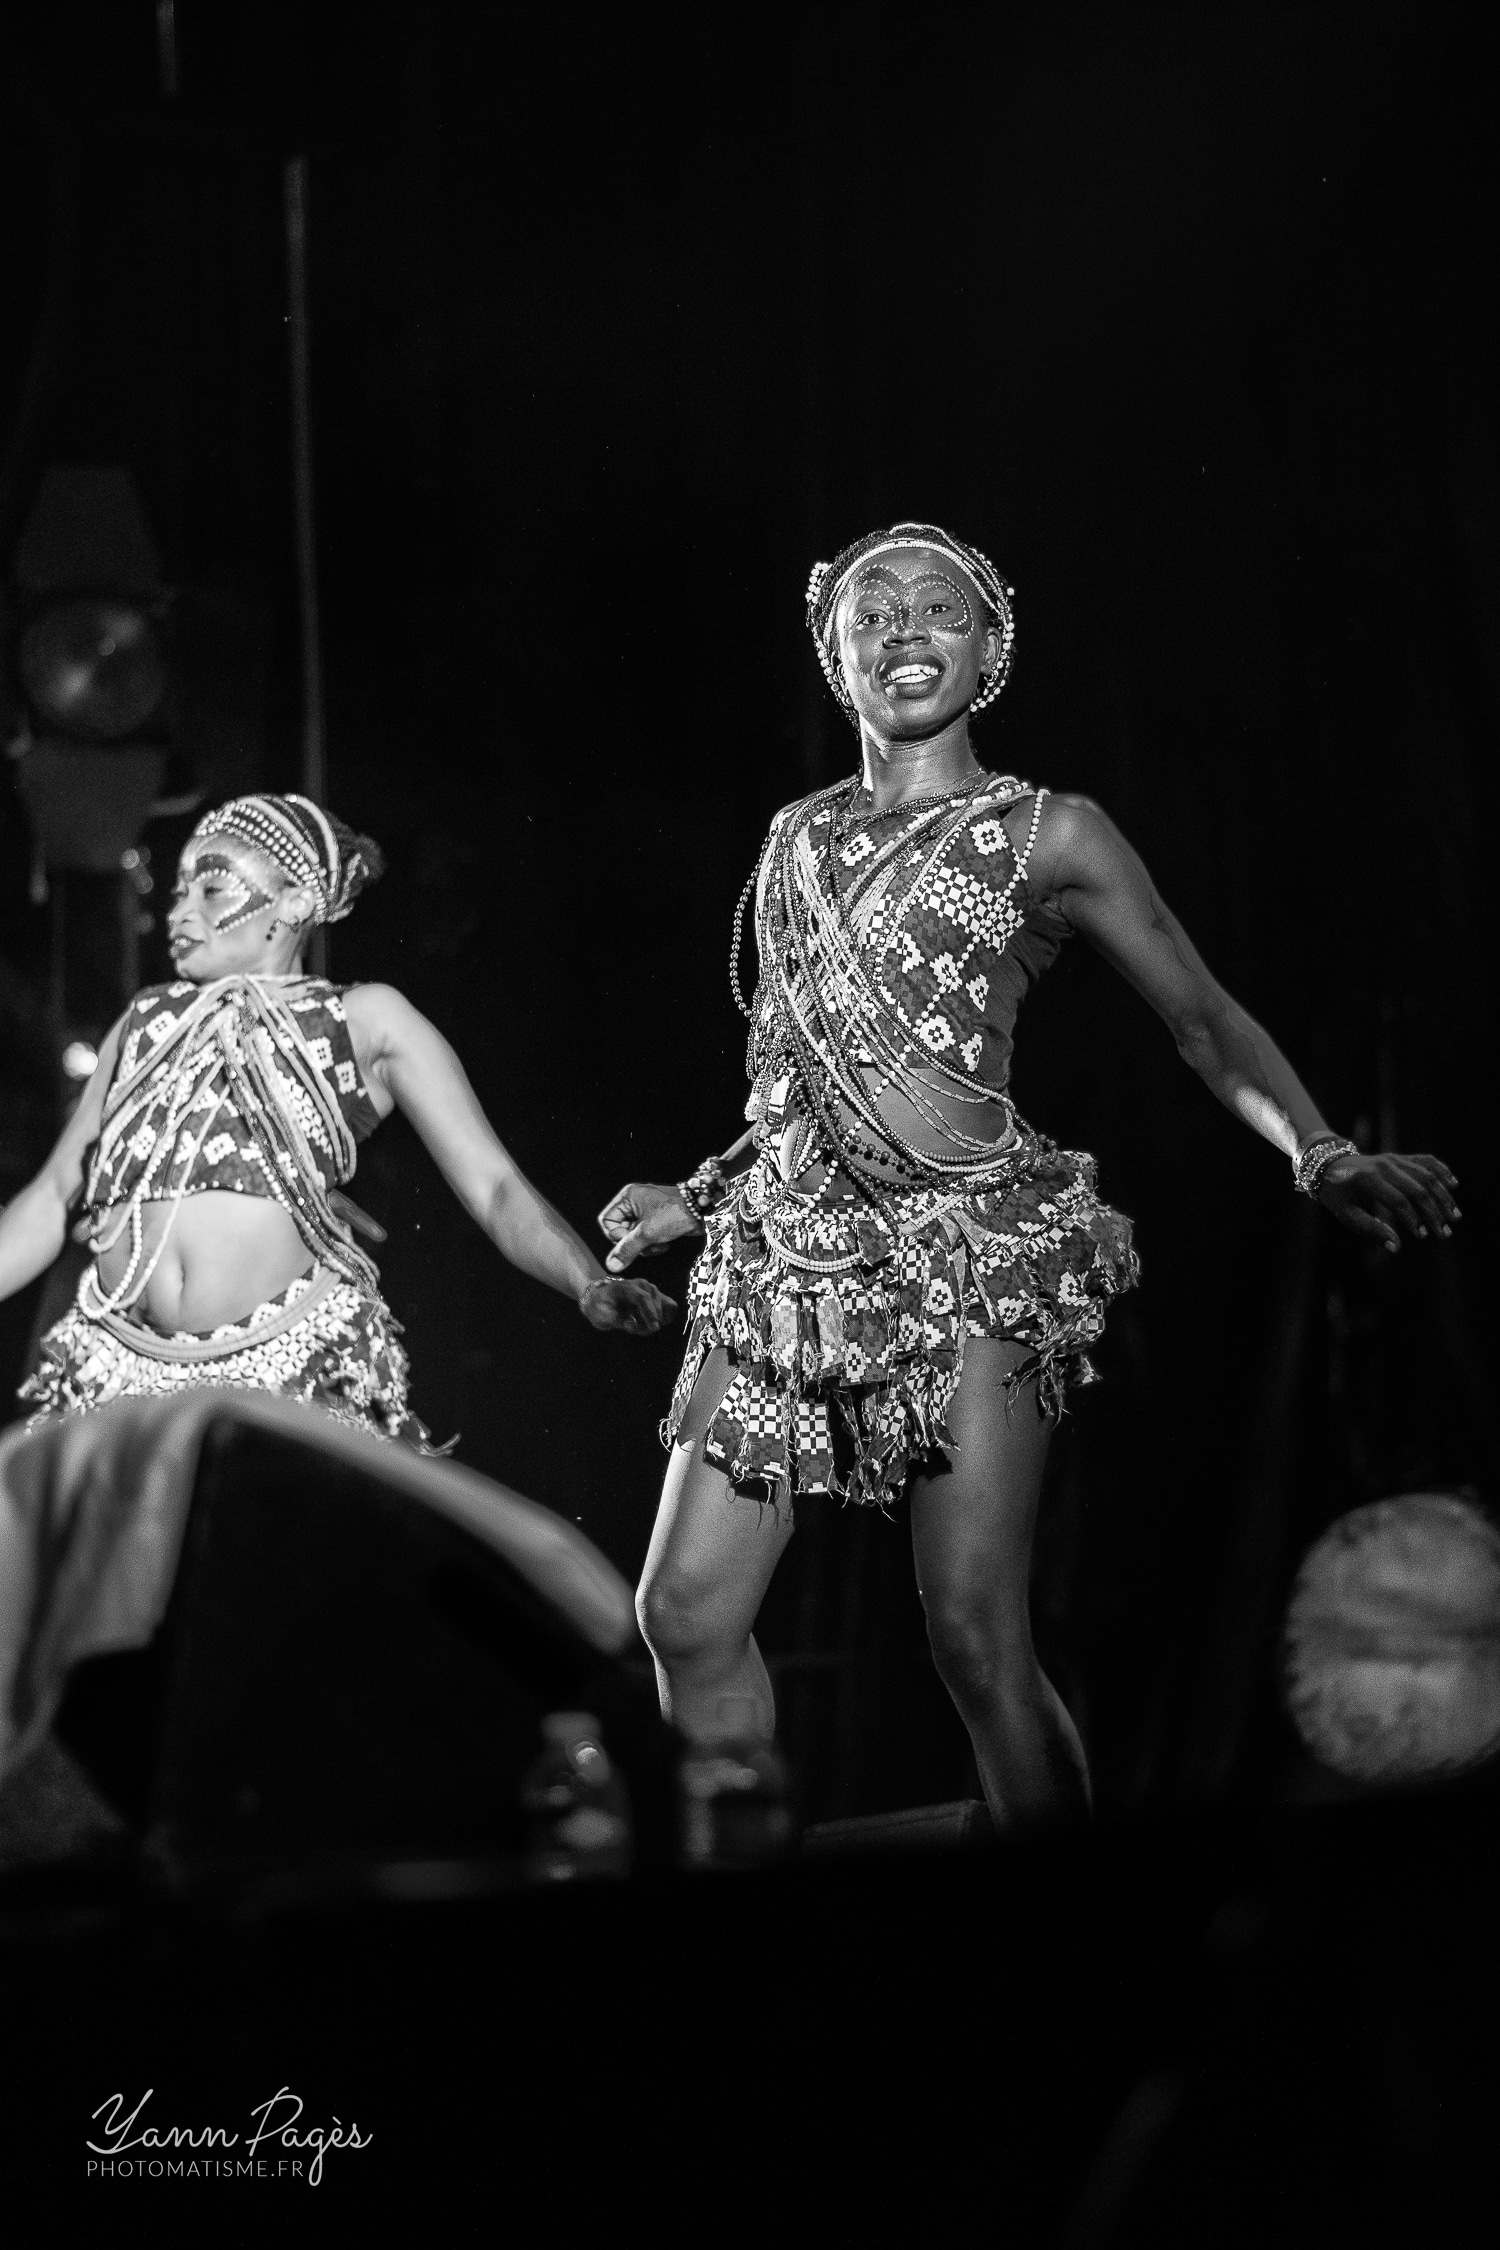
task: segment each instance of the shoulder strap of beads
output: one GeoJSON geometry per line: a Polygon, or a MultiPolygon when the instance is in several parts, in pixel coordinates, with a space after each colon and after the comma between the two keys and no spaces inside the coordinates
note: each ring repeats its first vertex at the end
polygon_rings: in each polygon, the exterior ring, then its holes
{"type": "Polygon", "coordinates": [[[1015,873],[1019,876],[1024,876],[1035,842],[1038,830],[1042,803],[1050,793],[1046,788],[1036,791],[1032,819],[1024,848],[1017,856],[1015,873]]]}

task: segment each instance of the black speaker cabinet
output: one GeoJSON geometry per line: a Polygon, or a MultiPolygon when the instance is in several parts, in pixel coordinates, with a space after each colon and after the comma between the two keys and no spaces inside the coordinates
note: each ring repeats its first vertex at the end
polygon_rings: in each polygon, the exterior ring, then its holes
{"type": "Polygon", "coordinates": [[[670,1856],[671,1745],[643,1667],[600,1655],[545,1589],[459,1524],[381,1479],[378,1456],[367,1468],[285,1433],[223,1419],[205,1432],[175,1585],[161,1629],[145,1651],[94,1658],[73,1671],[54,1730],[147,1843],[155,1865],[178,1881],[257,1869],[481,1859],[503,1870],[521,1847],[520,1783],[539,1750],[542,1716],[561,1707],[593,1710],[633,1792],[641,1862],[670,1856]]]}

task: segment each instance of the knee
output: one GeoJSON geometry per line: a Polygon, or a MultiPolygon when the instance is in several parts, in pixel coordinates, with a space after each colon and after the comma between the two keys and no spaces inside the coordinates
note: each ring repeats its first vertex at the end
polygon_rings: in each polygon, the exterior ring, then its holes
{"type": "Polygon", "coordinates": [[[710,1607],[702,1588],[687,1574],[668,1569],[652,1573],[643,1579],[636,1595],[636,1614],[643,1637],[656,1659],[668,1664],[687,1662],[711,1650],[715,1643],[710,1607]]]}
{"type": "Polygon", "coordinates": [[[964,1593],[925,1602],[929,1642],[938,1674],[955,1699],[961,1703],[1023,1693],[1035,1665],[1027,1617],[1015,1619],[964,1593]]]}

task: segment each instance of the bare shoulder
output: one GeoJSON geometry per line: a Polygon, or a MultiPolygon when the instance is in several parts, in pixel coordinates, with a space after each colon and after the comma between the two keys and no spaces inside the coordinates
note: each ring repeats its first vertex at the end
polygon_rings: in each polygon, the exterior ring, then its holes
{"type": "MultiPolygon", "coordinates": [[[[1032,887],[1046,896],[1077,887],[1091,887],[1120,869],[1122,858],[1131,856],[1128,843],[1107,811],[1095,800],[1079,791],[1048,791],[1041,807],[1029,869],[1032,887]]],[[[1024,801],[1017,809],[1028,827],[1032,808],[1024,801]]]]}
{"type": "Polygon", "coordinates": [[[430,1040],[436,1036],[424,1015],[396,988],[388,984],[372,983],[348,987],[343,996],[345,1014],[356,1058],[366,1079],[383,1083],[385,1065],[411,1048],[425,1034],[430,1040]]]}
{"type": "Polygon", "coordinates": [[[345,1013],[352,1030],[368,1038],[382,1032],[422,1020],[419,1013],[398,989],[388,984],[370,983],[347,987],[342,996],[345,1013]]]}

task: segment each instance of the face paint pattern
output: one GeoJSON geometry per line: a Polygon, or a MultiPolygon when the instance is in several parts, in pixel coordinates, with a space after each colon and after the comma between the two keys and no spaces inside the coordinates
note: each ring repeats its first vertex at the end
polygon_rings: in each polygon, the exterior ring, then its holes
{"type": "Polygon", "coordinates": [[[225,896],[225,908],[211,925],[219,932],[228,932],[251,919],[272,902],[272,894],[246,881],[241,872],[228,859],[217,853],[204,853],[194,863],[188,880],[198,880],[210,874],[217,878],[225,896]]]}
{"type": "Polygon", "coordinates": [[[881,594],[895,608],[897,625],[907,628],[914,617],[919,596],[925,591],[939,589],[952,595],[957,605],[957,615],[933,620],[936,629],[965,637],[973,630],[974,620],[970,603],[963,589],[955,580],[940,572],[922,571],[905,578],[889,565],[879,565],[863,574],[857,583],[850,603],[850,621],[858,615],[861,597],[870,593],[881,594]]]}

